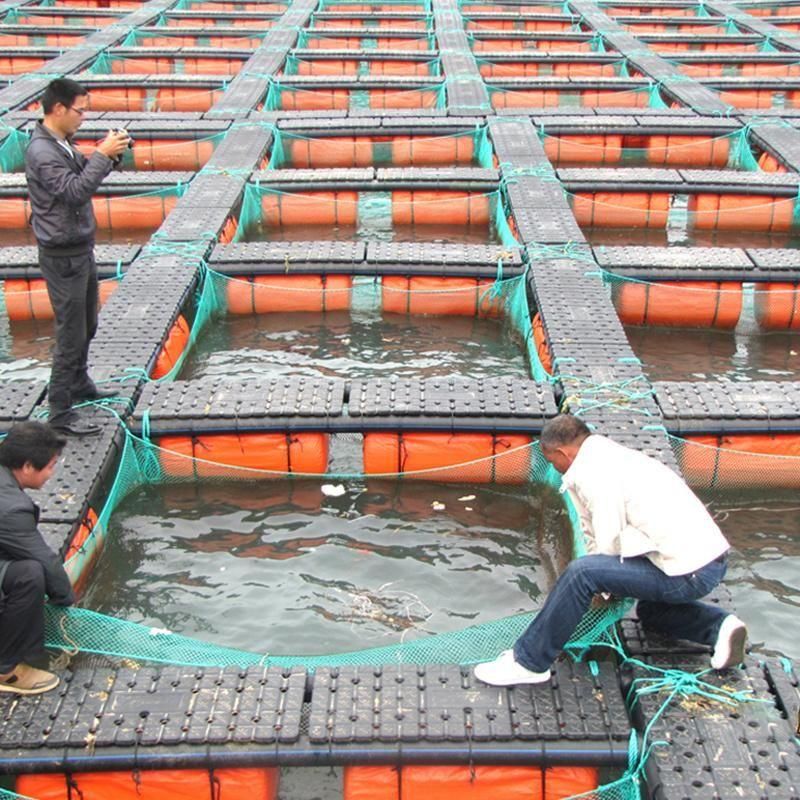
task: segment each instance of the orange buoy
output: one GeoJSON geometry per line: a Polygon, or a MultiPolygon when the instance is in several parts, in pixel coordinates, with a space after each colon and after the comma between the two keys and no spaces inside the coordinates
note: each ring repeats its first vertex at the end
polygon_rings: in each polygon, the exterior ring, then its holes
{"type": "Polygon", "coordinates": [[[311,312],[344,311],[350,308],[352,289],[352,277],[344,275],[260,275],[237,277],[227,282],[226,291],[228,311],[234,315],[282,312],[311,312]]]}
{"type": "Polygon", "coordinates": [[[370,108],[383,109],[398,109],[431,108],[435,106],[437,99],[437,92],[428,90],[380,89],[368,89],[370,108]]]}
{"type": "Polygon", "coordinates": [[[363,447],[364,470],[366,474],[393,475],[412,473],[415,479],[449,482],[500,483],[509,484],[524,483],[528,478],[531,464],[530,437],[522,435],[481,433],[404,432],[398,433],[379,432],[364,434],[363,447]]]}
{"type": "Polygon", "coordinates": [[[68,776],[56,774],[36,774],[19,776],[16,781],[16,792],[42,800],[71,800],[77,796],[85,800],[193,800],[205,797],[212,791],[215,797],[226,798],[252,797],[273,800],[277,795],[279,773],[277,769],[236,768],[232,769],[215,769],[212,774],[205,770],[190,769],[182,770],[138,770],[133,771],[72,773],[68,776]]]}
{"type": "Polygon", "coordinates": [[[384,313],[478,316],[482,318],[502,316],[502,298],[493,298],[490,291],[495,281],[484,279],[462,278],[452,278],[433,276],[404,277],[400,276],[383,276],[382,281],[382,306],[384,313]]]}
{"type": "Polygon", "coordinates": [[[10,229],[23,230],[27,227],[30,214],[30,209],[26,198],[18,197],[5,197],[0,199],[0,229],[10,229]]]}
{"type": "Polygon", "coordinates": [[[780,434],[726,435],[696,436],[687,437],[687,443],[678,448],[678,460],[685,478],[693,486],[704,488],[726,488],[730,489],[763,487],[770,488],[800,488],[800,434],[780,434]]]}
{"type": "Polygon", "coordinates": [[[646,283],[622,281],[612,283],[612,295],[622,323],[636,325],[716,328],[721,329],[734,329],[738,322],[742,307],[742,284],[734,282],[704,281],[690,282],[666,282],[646,283]]]}
{"type": "Polygon", "coordinates": [[[65,562],[70,560],[74,556],[83,549],[87,541],[91,536],[98,522],[98,516],[94,510],[90,506],[85,514],[77,531],[73,537],[66,552],[64,559],[65,562]]]}
{"type": "Polygon", "coordinates": [[[758,165],[761,170],[768,172],[780,172],[784,173],[788,171],[786,166],[779,162],[775,156],[765,151],[761,155],[758,160],[758,165]]]}
{"type": "Polygon", "coordinates": [[[428,225],[488,226],[490,218],[490,199],[488,195],[465,192],[436,190],[392,191],[392,220],[394,225],[428,225]]]}
{"type": "Polygon", "coordinates": [[[265,193],[261,199],[262,224],[267,227],[320,225],[355,225],[357,220],[358,193],[350,191],[328,191],[324,192],[290,193],[265,193]]]}
{"type": "Polygon", "coordinates": [[[592,791],[598,787],[598,769],[590,767],[553,767],[542,770],[537,767],[492,766],[478,765],[474,767],[464,766],[433,765],[396,767],[388,766],[346,766],[344,770],[343,789],[343,800],[558,800],[592,791]]]}
{"type": "Polygon", "coordinates": [[[209,140],[200,141],[189,139],[165,139],[135,140],[133,147],[133,162],[136,170],[171,171],[197,171],[207,163],[214,151],[214,142],[209,140]]]}
{"type": "Polygon", "coordinates": [[[537,312],[532,319],[532,332],[537,353],[540,363],[547,373],[552,374],[552,354],[541,317],[540,313],[537,312]]]}
{"type": "Polygon", "coordinates": [[[339,136],[315,139],[289,138],[287,148],[290,164],[296,168],[332,168],[339,167],[348,168],[370,166],[373,162],[373,138],[366,136],[339,136]]]}
{"type": "Polygon", "coordinates": [[[757,285],[755,293],[755,316],[760,327],[765,330],[800,330],[800,284],[794,283],[767,283],[757,285]]]}
{"type": "Polygon", "coordinates": [[[7,315],[9,320],[13,321],[32,320],[54,320],[54,314],[46,286],[46,282],[42,279],[6,279],[3,284],[3,288],[7,315]]]}
{"type": "Polygon", "coordinates": [[[190,328],[185,318],[179,314],[169,333],[151,373],[151,378],[156,380],[168,375],[179,361],[188,344],[190,333],[190,328]]]}
{"type": "Polygon", "coordinates": [[[647,137],[647,160],[649,164],[668,166],[707,167],[714,167],[723,168],[727,165],[730,148],[729,140],[725,138],[702,137],[683,135],[654,135],[647,137]]]}
{"type": "Polygon", "coordinates": [[[623,136],[612,134],[548,136],[544,139],[544,149],[549,158],[557,164],[561,164],[573,162],[592,163],[610,163],[615,164],[621,162],[623,151],[623,136]]]}
{"type": "Polygon", "coordinates": [[[322,474],[327,470],[329,439],[324,433],[282,433],[211,434],[204,436],[165,436],[158,440],[160,462],[166,475],[185,478],[240,477],[245,479],[260,478],[284,478],[291,474],[322,474]]]}
{"type": "Polygon", "coordinates": [[[311,110],[348,110],[350,101],[350,93],[348,89],[310,90],[289,90],[285,89],[280,91],[280,108],[286,110],[306,111],[311,110]]]}
{"type": "Polygon", "coordinates": [[[771,196],[735,194],[696,194],[689,197],[688,207],[695,228],[706,230],[745,230],[765,232],[786,232],[792,228],[795,198],[782,198],[771,196]]]}
{"type": "Polygon", "coordinates": [[[391,163],[396,166],[448,166],[471,165],[475,155],[473,137],[469,135],[449,137],[395,137],[391,139],[391,163]]]}
{"type": "Polygon", "coordinates": [[[670,195],[663,193],[635,192],[597,192],[592,194],[580,193],[573,195],[573,212],[579,225],[603,227],[621,227],[662,228],[666,227],[669,213],[670,195]]]}

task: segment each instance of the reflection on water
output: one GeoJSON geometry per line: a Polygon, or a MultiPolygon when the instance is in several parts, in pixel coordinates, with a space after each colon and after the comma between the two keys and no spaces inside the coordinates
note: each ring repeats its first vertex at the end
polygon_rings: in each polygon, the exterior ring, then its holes
{"type": "Polygon", "coordinates": [[[710,509],[733,548],[725,581],[732,593],[737,612],[748,624],[751,641],[759,652],[784,655],[794,658],[800,656],[797,638],[797,621],[800,604],[800,507],[796,494],[774,492],[768,495],[763,493],[721,492],[703,492],[703,499],[710,504],[710,509]]]}
{"type": "Polygon", "coordinates": [[[383,229],[372,227],[339,225],[335,226],[305,225],[301,227],[254,227],[247,232],[244,240],[249,242],[262,241],[276,242],[321,241],[357,242],[361,241],[418,242],[445,244],[483,245],[496,243],[500,240],[488,226],[418,225],[402,225],[396,224],[383,229]]]}
{"type": "Polygon", "coordinates": [[[54,342],[54,322],[48,320],[42,321],[36,320],[8,322],[4,314],[0,323],[0,379],[34,379],[47,380],[49,376],[51,357],[51,349],[54,342]]]}
{"type": "Polygon", "coordinates": [[[109,541],[97,565],[82,605],[98,611],[242,649],[288,654],[330,653],[394,643],[490,621],[537,607],[569,557],[569,522],[557,493],[542,487],[511,487],[350,481],[340,496],[329,496],[318,482],[298,481],[291,483],[165,485],[136,493],[123,504],[112,520],[109,541]]]}
{"type": "MultiPolygon", "coordinates": [[[[129,229],[119,228],[112,230],[104,228],[97,228],[95,238],[96,245],[120,245],[143,244],[147,243],[154,231],[147,228],[133,228],[129,229]]],[[[28,226],[20,229],[0,229],[0,247],[23,246],[33,246],[37,244],[31,228],[28,226]]]]}
{"type": "Polygon", "coordinates": [[[796,233],[764,233],[741,231],[698,230],[692,229],[675,231],[662,228],[620,228],[582,227],[582,231],[590,245],[627,246],[680,247],[684,246],[703,247],[756,248],[782,248],[795,249],[800,248],[800,237],[796,233]]]}
{"type": "Polygon", "coordinates": [[[625,326],[626,334],[635,353],[643,362],[645,372],[651,380],[733,380],[737,381],[758,380],[800,380],[800,332],[769,332],[735,333],[731,331],[677,329],[662,327],[645,327],[625,326]]]}
{"type": "Polygon", "coordinates": [[[447,376],[481,377],[504,375],[528,376],[526,361],[520,345],[506,325],[499,321],[456,316],[426,317],[387,314],[366,318],[352,318],[348,312],[332,312],[321,316],[308,313],[233,316],[220,320],[205,331],[185,366],[181,378],[188,379],[219,375],[241,377],[266,374],[275,375],[349,378],[390,376],[424,378],[447,376]]]}

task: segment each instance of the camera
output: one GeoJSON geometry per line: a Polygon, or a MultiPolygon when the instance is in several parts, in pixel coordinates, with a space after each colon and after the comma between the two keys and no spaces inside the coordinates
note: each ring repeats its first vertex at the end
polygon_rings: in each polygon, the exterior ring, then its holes
{"type": "Polygon", "coordinates": [[[129,138],[128,139],[128,146],[127,144],[128,149],[132,149],[134,143],[134,139],[128,133],[125,129],[113,128],[111,132],[118,133],[122,133],[126,134],[129,138]]]}

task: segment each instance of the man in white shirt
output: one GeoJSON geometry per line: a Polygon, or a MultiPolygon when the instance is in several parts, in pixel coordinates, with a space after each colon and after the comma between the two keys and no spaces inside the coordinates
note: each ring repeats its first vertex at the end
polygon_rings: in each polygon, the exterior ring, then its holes
{"type": "Polygon", "coordinates": [[[567,491],[578,513],[587,542],[588,555],[571,561],[535,618],[511,650],[505,651],[494,661],[475,666],[475,676],[490,685],[538,684],[550,679],[550,667],[597,595],[637,598],[639,617],[645,627],[671,637],[693,640],[713,647],[711,667],[725,669],[742,662],[747,632],[743,621],[719,608],[697,601],[717,586],[726,572],[728,543],[703,504],[678,475],[658,461],[591,432],[582,419],[564,414],[545,424],[539,441],[544,457],[563,475],[561,491],[567,491]]]}

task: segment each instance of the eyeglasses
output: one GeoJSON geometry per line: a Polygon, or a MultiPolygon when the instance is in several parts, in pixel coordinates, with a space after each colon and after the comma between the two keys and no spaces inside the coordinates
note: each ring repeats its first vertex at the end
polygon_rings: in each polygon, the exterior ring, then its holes
{"type": "Polygon", "coordinates": [[[87,109],[85,108],[80,108],[73,106],[72,106],[68,108],[81,116],[85,113],[87,109]]]}

